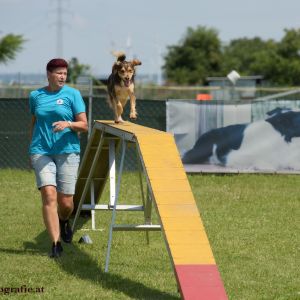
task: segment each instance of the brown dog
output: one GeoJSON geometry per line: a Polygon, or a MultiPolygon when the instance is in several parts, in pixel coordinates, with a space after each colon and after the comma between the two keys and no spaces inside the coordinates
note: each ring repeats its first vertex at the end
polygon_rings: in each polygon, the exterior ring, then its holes
{"type": "Polygon", "coordinates": [[[130,98],[130,119],[137,119],[136,104],[136,98],[134,92],[134,86],[135,66],[141,65],[141,61],[134,59],[131,61],[126,61],[126,56],[124,52],[112,52],[117,57],[117,61],[113,65],[112,72],[107,81],[107,86],[109,98],[109,103],[114,112],[115,118],[115,123],[123,122],[122,116],[123,110],[129,98],[130,98]]]}

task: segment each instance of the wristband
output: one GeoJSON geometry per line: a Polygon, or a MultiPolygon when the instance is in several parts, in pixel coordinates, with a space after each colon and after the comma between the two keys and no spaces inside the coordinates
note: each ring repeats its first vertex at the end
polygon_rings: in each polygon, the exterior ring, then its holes
{"type": "Polygon", "coordinates": [[[67,121],[68,125],[69,123],[69,128],[72,129],[72,122],[71,121],[67,121]]]}

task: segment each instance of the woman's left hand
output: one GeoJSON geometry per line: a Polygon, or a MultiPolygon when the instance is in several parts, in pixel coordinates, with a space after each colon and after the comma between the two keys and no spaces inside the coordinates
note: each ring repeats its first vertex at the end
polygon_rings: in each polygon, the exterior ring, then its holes
{"type": "Polygon", "coordinates": [[[66,121],[57,121],[59,122],[55,122],[51,125],[54,127],[53,130],[55,132],[62,131],[66,128],[69,128],[70,126],[68,122],[66,121]]]}

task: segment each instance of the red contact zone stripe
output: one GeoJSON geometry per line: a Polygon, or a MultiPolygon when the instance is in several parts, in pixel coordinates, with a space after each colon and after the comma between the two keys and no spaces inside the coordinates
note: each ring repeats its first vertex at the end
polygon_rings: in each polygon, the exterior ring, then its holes
{"type": "Polygon", "coordinates": [[[228,298],[225,291],[222,280],[219,273],[218,269],[216,265],[175,265],[175,269],[176,275],[180,288],[181,295],[183,299],[188,300],[227,300],[228,298]]]}

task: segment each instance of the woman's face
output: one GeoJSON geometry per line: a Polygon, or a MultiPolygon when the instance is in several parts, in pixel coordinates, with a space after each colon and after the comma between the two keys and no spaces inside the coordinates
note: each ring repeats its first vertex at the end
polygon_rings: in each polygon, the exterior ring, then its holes
{"type": "Polygon", "coordinates": [[[66,81],[67,77],[67,68],[61,67],[53,70],[52,72],[48,71],[47,73],[49,85],[50,86],[52,90],[57,90],[63,87],[66,81]]]}

